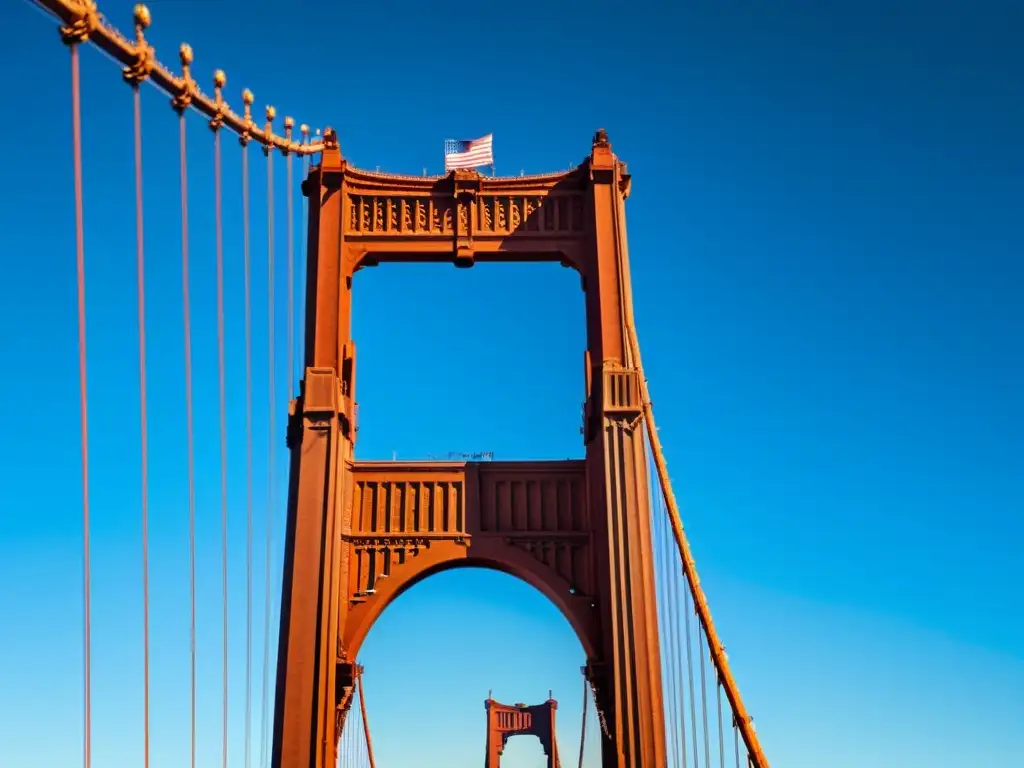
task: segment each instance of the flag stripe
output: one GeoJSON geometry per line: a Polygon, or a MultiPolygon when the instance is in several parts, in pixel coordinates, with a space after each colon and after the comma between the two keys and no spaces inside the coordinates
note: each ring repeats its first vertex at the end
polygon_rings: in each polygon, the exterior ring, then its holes
{"type": "Polygon", "coordinates": [[[478,139],[468,141],[462,140],[446,140],[445,145],[445,170],[460,169],[471,169],[485,165],[493,165],[493,155],[492,146],[493,136],[489,134],[478,139]]]}

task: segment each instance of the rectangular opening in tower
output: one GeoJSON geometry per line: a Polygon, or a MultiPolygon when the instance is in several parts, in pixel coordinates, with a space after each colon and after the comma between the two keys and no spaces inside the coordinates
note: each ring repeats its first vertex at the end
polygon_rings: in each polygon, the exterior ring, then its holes
{"type": "Polygon", "coordinates": [[[387,264],[358,271],[353,280],[353,334],[359,359],[355,387],[359,408],[358,459],[441,460],[515,460],[579,458],[584,454],[580,429],[584,386],[585,312],[580,277],[574,270],[550,263],[515,263],[511,264],[480,264],[470,269],[457,269],[445,264],[387,264]]]}

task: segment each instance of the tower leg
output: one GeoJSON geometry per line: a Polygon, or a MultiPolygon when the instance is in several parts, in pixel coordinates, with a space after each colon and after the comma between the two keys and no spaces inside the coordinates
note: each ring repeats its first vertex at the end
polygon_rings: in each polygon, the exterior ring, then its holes
{"type": "Polygon", "coordinates": [[[306,367],[299,397],[290,405],[288,439],[291,456],[271,764],[272,768],[334,768],[340,722],[348,708],[344,700],[353,683],[351,664],[339,642],[339,631],[349,604],[338,598],[347,582],[351,545],[342,538],[351,531],[351,497],[354,426],[354,347],[350,339],[350,284],[340,272],[342,204],[345,195],[341,180],[342,159],[333,134],[325,135],[325,148],[320,166],[312,170],[302,187],[309,201],[305,360],[306,367]]]}
{"type": "Polygon", "coordinates": [[[307,368],[301,395],[294,403],[289,434],[292,457],[285,553],[272,764],[275,768],[328,768],[332,763],[337,739],[336,712],[345,681],[338,681],[337,625],[339,602],[326,596],[337,595],[341,571],[341,513],[348,473],[344,461],[350,445],[340,430],[338,380],[333,369],[307,368]],[[334,708],[322,705],[333,701],[334,708]]]}
{"type": "Polygon", "coordinates": [[[601,455],[604,464],[602,496],[605,515],[607,564],[607,597],[601,601],[604,647],[603,664],[593,666],[594,684],[610,738],[605,739],[602,764],[607,768],[659,768],[665,764],[663,712],[657,614],[653,577],[653,557],[642,430],[638,422],[605,415],[603,432],[593,452],[601,455]]]}
{"type": "Polygon", "coordinates": [[[603,130],[595,135],[591,157],[587,213],[593,240],[584,269],[587,310],[587,398],[584,429],[590,504],[594,511],[595,567],[599,575],[597,608],[600,619],[602,643],[600,658],[591,659],[590,672],[597,702],[607,728],[602,749],[604,768],[662,768],[666,763],[661,671],[650,511],[639,377],[629,353],[627,339],[629,270],[626,249],[624,200],[629,188],[629,175],[613,154],[603,130]]]}

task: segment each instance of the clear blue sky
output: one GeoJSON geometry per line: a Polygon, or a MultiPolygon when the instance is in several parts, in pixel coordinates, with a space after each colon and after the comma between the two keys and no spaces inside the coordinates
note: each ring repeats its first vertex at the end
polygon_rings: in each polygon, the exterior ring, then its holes
{"type": "MultiPolygon", "coordinates": [[[[1019,47],[1024,7],[1010,2],[573,3],[459,7],[400,2],[334,7],[302,1],[154,0],[151,40],[167,64],[183,39],[196,48],[195,72],[207,88],[214,67],[228,71],[228,100],[238,107],[243,86],[300,121],[337,127],[345,154],[359,166],[402,172],[441,169],[442,140],[494,132],[498,173],[557,171],[582,160],[594,129],[603,126],[635,177],[628,212],[638,320],[663,437],[705,588],[766,750],[779,768],[1013,765],[1024,750],[1024,236],[1024,64],[1019,47]]],[[[52,23],[22,1],[0,9],[7,139],[0,175],[8,191],[0,217],[6,247],[0,293],[0,483],[0,583],[5,620],[0,631],[0,743],[10,768],[77,765],[81,736],[80,509],[68,64],[52,23]]],[[[358,275],[356,323],[364,459],[490,449],[500,459],[579,456],[583,296],[571,271],[535,266],[385,268],[358,275]],[[546,367],[551,381],[525,414],[508,368],[546,367]]],[[[94,765],[106,768],[141,766],[139,447],[130,97],[113,64],[92,50],[83,56],[94,535],[94,765]]],[[[552,689],[561,703],[561,743],[571,762],[578,741],[581,649],[566,622],[539,594],[503,575],[471,571],[441,575],[414,588],[385,613],[362,652],[379,766],[475,766],[483,759],[483,697],[536,703],[552,689]]],[[[186,765],[188,750],[187,527],[176,129],[165,95],[144,90],[150,367],[154,768],[186,765]]],[[[219,765],[220,584],[210,133],[198,119],[190,121],[199,527],[200,757],[203,766],[219,765]]],[[[244,643],[244,482],[238,150],[225,143],[230,413],[232,765],[240,766],[244,643]]],[[[267,443],[265,161],[253,150],[257,542],[263,535],[267,443]]],[[[259,734],[262,558],[258,556],[254,732],[259,734]]],[[[540,747],[530,741],[509,746],[508,768],[539,765],[540,747]]],[[[131,2],[106,0],[101,9],[130,34],[131,2]]],[[[279,295],[277,392],[285,391],[283,296],[279,295]]],[[[283,286],[284,186],[278,186],[278,286],[283,286]]]]}

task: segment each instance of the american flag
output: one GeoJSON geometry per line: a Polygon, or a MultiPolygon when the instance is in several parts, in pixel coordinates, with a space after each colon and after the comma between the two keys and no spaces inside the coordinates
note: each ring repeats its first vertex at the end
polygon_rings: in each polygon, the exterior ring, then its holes
{"type": "Polygon", "coordinates": [[[453,169],[471,169],[486,165],[493,165],[492,140],[492,134],[473,140],[445,140],[445,170],[449,171],[453,169]]]}

